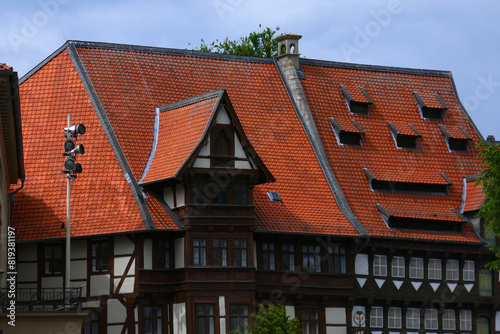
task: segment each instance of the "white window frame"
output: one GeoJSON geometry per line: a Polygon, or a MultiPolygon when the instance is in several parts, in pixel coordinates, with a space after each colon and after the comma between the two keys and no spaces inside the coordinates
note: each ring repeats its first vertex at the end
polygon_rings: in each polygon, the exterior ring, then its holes
{"type": "Polygon", "coordinates": [[[388,328],[392,328],[401,329],[402,327],[402,320],[401,322],[402,317],[401,308],[394,307],[390,307],[388,310],[388,328]]]}
{"type": "Polygon", "coordinates": [[[407,309],[406,318],[406,328],[411,329],[420,329],[420,309],[416,308],[409,308],[407,309]]]}
{"type": "Polygon", "coordinates": [[[405,276],[405,258],[403,257],[395,256],[392,258],[391,267],[391,271],[392,277],[399,278],[404,278],[405,276]]]}
{"type": "Polygon", "coordinates": [[[438,310],[436,309],[426,309],[425,314],[425,329],[428,330],[437,330],[439,325],[438,316],[438,310]]]}
{"type": "Polygon", "coordinates": [[[383,328],[383,307],[373,306],[372,306],[370,310],[370,327],[373,328],[383,328]]]}
{"type": "Polygon", "coordinates": [[[475,263],[476,262],[467,260],[468,261],[464,261],[463,272],[463,280],[466,281],[475,281],[475,263]]]}
{"type": "Polygon", "coordinates": [[[446,280],[451,281],[457,281],[459,278],[459,261],[450,259],[446,261],[446,280]]]}
{"type": "Polygon", "coordinates": [[[441,259],[429,259],[428,266],[428,278],[431,280],[441,280],[442,278],[442,263],[441,259]]]}
{"type": "Polygon", "coordinates": [[[374,255],[373,264],[373,275],[376,276],[387,276],[387,256],[383,255],[374,255]]]}
{"type": "Polygon", "coordinates": [[[423,279],[424,277],[424,263],[423,258],[413,258],[413,257],[410,259],[409,276],[412,279],[423,279]]]}
{"type": "Polygon", "coordinates": [[[471,331],[472,329],[472,311],[470,310],[461,310],[460,313],[460,330],[463,331],[468,330],[466,331],[471,331]]]}
{"type": "Polygon", "coordinates": [[[443,330],[455,330],[456,328],[456,317],[455,310],[451,309],[444,309],[442,315],[442,326],[443,330]]]}

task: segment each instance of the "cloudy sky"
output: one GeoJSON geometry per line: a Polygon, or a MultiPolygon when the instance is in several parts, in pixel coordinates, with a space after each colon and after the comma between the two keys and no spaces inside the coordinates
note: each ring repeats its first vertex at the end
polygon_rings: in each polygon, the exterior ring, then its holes
{"type": "Polygon", "coordinates": [[[237,39],[259,29],[259,25],[273,28],[280,27],[280,32],[295,33],[303,36],[300,42],[300,53],[306,58],[379,65],[452,71],[459,97],[484,137],[491,134],[500,140],[500,29],[500,0],[469,1],[443,0],[438,1],[420,0],[343,0],[272,1],[252,0],[187,0],[183,1],[163,0],[112,0],[16,0],[4,5],[0,14],[0,61],[9,64],[22,76],[70,39],[189,49],[199,46],[202,38],[207,42],[226,37],[237,39]]]}

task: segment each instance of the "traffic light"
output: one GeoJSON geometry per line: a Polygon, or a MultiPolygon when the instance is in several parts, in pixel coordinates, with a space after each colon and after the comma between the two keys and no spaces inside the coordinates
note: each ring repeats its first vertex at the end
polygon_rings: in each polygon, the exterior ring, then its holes
{"type": "Polygon", "coordinates": [[[78,174],[82,172],[82,166],[78,163],[76,161],[77,154],[84,154],[85,152],[83,145],[79,144],[79,145],[75,147],[75,142],[79,134],[81,135],[85,134],[86,130],[84,124],[79,124],[70,127],[64,128],[66,140],[64,144],[64,152],[62,155],[67,158],[64,164],[64,170],[61,172],[64,173],[68,179],[76,179],[78,174]]]}

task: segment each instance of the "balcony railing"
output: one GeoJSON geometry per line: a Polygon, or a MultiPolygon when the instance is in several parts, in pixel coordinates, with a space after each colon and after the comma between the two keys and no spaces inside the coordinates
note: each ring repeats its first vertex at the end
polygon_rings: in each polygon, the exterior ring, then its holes
{"type": "Polygon", "coordinates": [[[15,305],[16,312],[52,312],[75,311],[81,311],[81,299],[82,287],[75,288],[18,288],[15,292],[15,297],[11,291],[6,289],[1,289],[0,304],[1,312],[9,312],[13,305],[15,305]]]}

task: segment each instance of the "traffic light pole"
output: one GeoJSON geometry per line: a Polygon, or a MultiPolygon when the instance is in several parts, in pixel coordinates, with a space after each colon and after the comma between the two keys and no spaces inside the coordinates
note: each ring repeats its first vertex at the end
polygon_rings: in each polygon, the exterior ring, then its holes
{"type": "MultiPolygon", "coordinates": [[[[70,224],[70,202],[71,192],[70,179],[69,174],[66,175],[67,181],[67,198],[66,209],[67,213],[66,222],[66,250],[65,281],[65,286],[67,294],[66,295],[66,306],[69,307],[69,294],[67,289],[70,287],[70,259],[71,261],[70,252],[70,233],[71,229],[70,224]]],[[[68,114],[68,128],[71,127],[70,116],[68,114]]]]}

